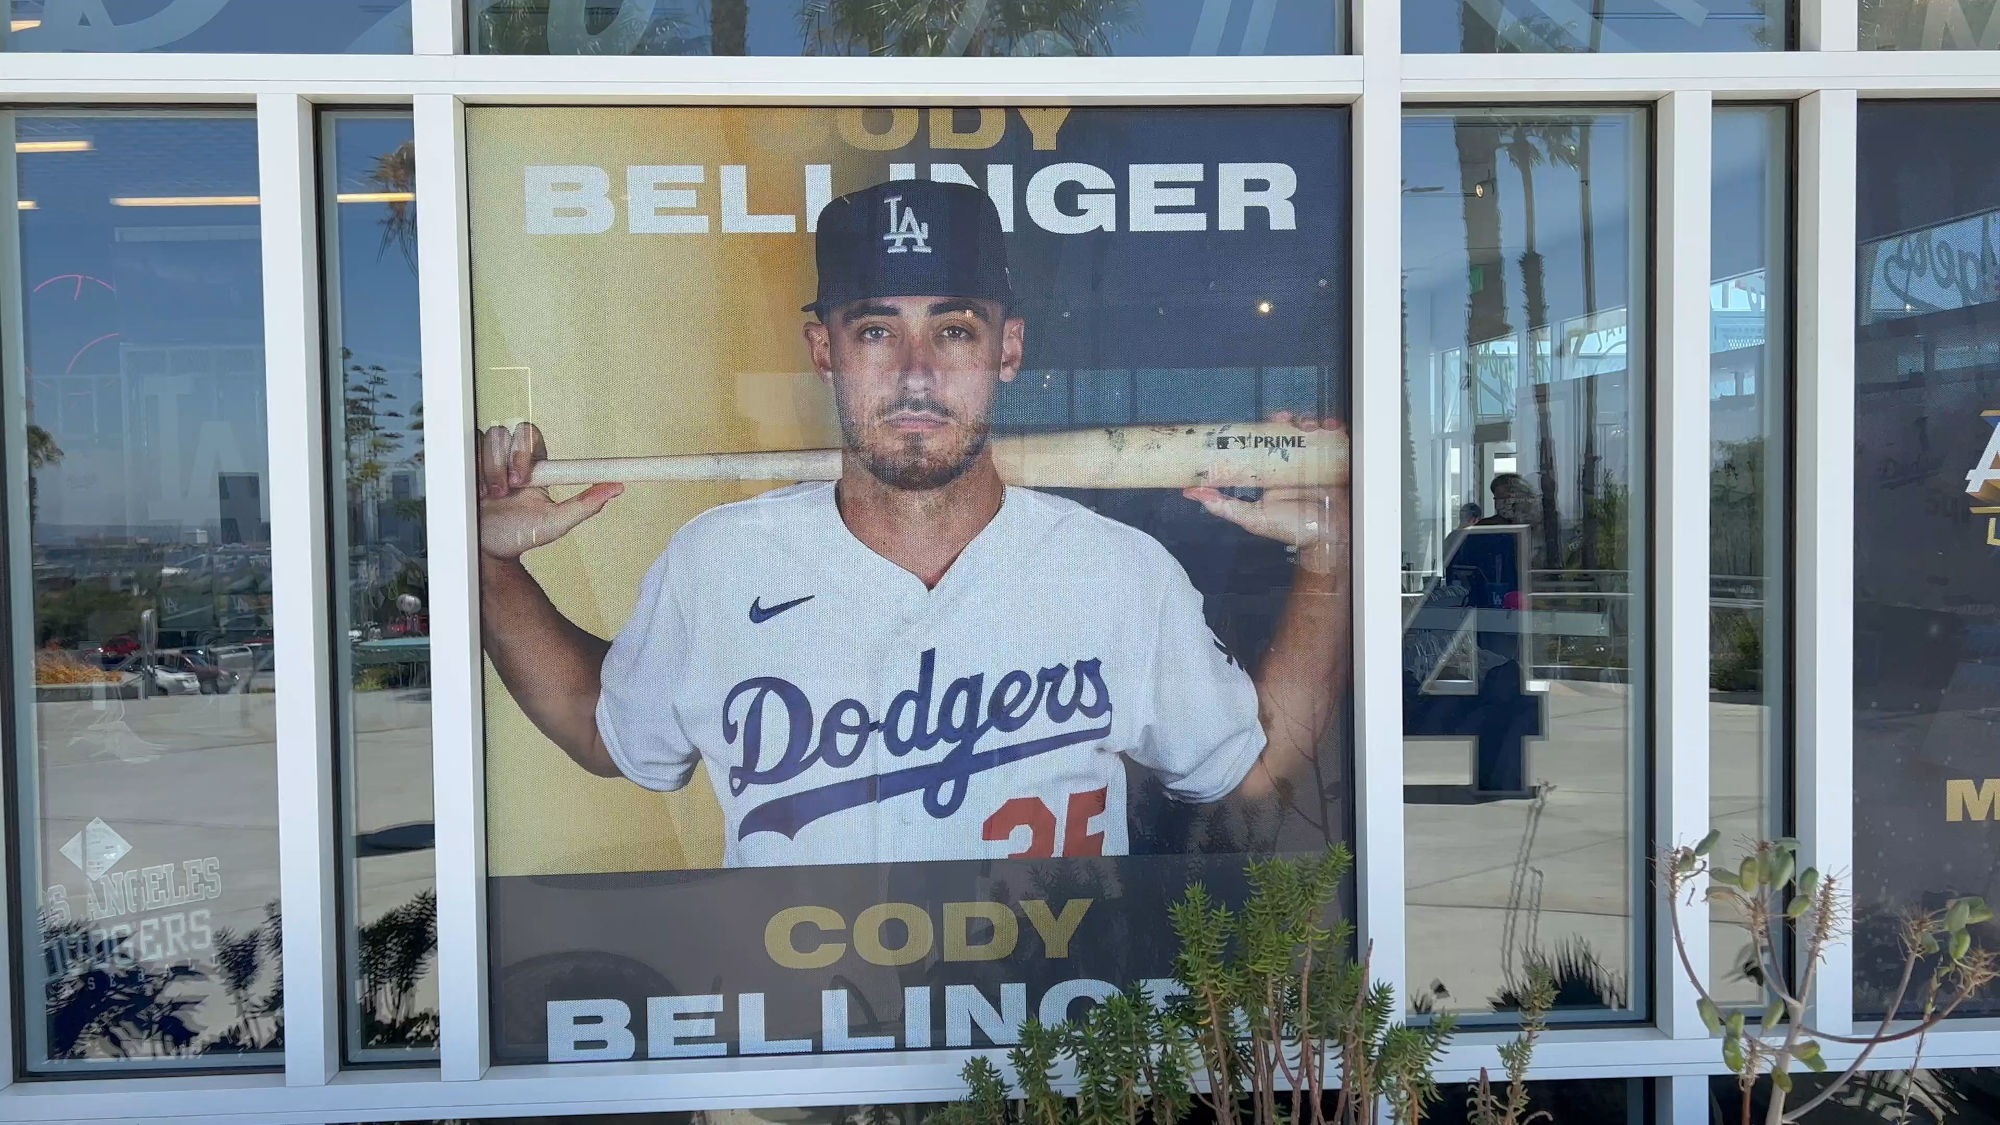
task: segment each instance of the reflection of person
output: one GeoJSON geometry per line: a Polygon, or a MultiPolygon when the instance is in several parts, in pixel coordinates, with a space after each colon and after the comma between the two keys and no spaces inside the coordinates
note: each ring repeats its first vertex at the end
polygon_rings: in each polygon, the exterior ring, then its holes
{"type": "Polygon", "coordinates": [[[1461,506],[1457,524],[1455,530],[1462,529],[1479,522],[1484,512],[1478,503],[1468,502],[1461,506]]]}
{"type": "Polygon", "coordinates": [[[1483,525],[1531,525],[1539,519],[1539,494],[1531,482],[1519,473],[1496,473],[1489,486],[1493,499],[1494,515],[1476,521],[1483,525]]]}
{"type": "Polygon", "coordinates": [[[1347,681],[1346,497],[1323,489],[1266,490],[1255,503],[1190,488],[1209,512],[1297,550],[1296,580],[1272,645],[1253,677],[1210,632],[1187,574],[1155,539],[1064,499],[1002,483],[986,445],[997,387],[1019,374],[1026,326],[1008,311],[1012,295],[998,213],[977,188],[900,180],[835,199],[818,218],[819,293],[804,333],[817,374],[832,387],[845,444],[840,481],[797,485],[707,511],[678,530],[645,578],[633,616],[609,645],[562,617],[519,559],[598,513],[622,488],[599,483],[561,504],[525,482],[546,448],[533,425],[487,430],[479,453],[482,626],[486,649],[507,688],[539,728],[588,771],[665,791],[683,787],[704,759],[726,819],[725,862],[731,866],[1021,856],[1123,854],[1127,849],[1124,755],[1155,773],[1178,800],[1212,803],[1233,793],[1269,800],[1307,768],[1347,681]]]}

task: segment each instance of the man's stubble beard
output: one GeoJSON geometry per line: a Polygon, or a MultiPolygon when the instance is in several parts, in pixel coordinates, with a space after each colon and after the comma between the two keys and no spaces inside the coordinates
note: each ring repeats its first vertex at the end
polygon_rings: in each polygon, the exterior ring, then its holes
{"type": "Polygon", "coordinates": [[[988,445],[991,421],[982,417],[965,430],[945,430],[897,435],[887,430],[885,420],[890,413],[908,410],[929,411],[956,423],[960,416],[933,399],[900,399],[887,404],[872,421],[865,423],[852,417],[851,405],[836,389],[836,403],[845,446],[877,480],[894,489],[916,492],[939,490],[960,478],[975,464],[988,445]],[[927,441],[963,433],[964,438],[951,449],[925,448],[927,441]],[[869,431],[877,431],[878,440],[870,443],[868,436],[869,431]]]}

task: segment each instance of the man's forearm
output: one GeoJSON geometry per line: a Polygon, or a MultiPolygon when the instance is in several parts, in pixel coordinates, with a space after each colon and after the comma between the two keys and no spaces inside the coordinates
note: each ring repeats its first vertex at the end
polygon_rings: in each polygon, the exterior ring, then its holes
{"type": "Polygon", "coordinates": [[[1271,644],[1255,677],[1261,721],[1268,742],[1262,758],[1243,783],[1244,796],[1267,797],[1282,785],[1310,775],[1320,739],[1334,719],[1347,689],[1350,654],[1350,591],[1346,582],[1331,567],[1321,571],[1301,564],[1296,570],[1293,585],[1271,644]]]}
{"type": "Polygon", "coordinates": [[[481,558],[481,629],[483,646],[507,689],[534,725],[588,771],[611,778],[620,774],[605,748],[597,728],[595,714],[601,689],[600,672],[609,643],[576,626],[558,611],[539,584],[518,560],[481,558]]]}

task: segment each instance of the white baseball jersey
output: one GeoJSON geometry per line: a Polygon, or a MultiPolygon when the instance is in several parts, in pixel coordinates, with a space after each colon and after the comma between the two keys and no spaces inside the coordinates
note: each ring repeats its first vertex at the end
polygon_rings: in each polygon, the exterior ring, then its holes
{"type": "Polygon", "coordinates": [[[848,530],[837,509],[833,483],[794,486],[707,511],[681,528],[645,577],[636,609],[605,657],[596,724],[624,776],[654,790],[679,790],[704,759],[726,820],[725,864],[739,866],[1125,854],[1128,849],[1124,755],[1154,772],[1178,800],[1215,802],[1236,788],[1264,748],[1254,684],[1206,626],[1200,597],[1178,562],[1152,537],[1064,499],[1017,487],[934,588],[868,548],[848,530]]]}

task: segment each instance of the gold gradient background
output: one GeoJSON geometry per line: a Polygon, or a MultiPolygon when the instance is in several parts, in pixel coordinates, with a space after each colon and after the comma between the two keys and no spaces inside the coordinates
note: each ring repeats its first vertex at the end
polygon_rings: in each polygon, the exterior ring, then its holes
{"type": "MultiPolygon", "coordinates": [[[[554,458],[826,447],[839,444],[830,396],[814,375],[799,331],[816,281],[804,219],[804,166],[830,162],[835,195],[883,179],[886,154],[857,152],[839,141],[834,109],[481,107],[468,111],[467,135],[476,415],[481,427],[530,419],[542,428],[554,458]],[[524,232],[523,170],[527,165],[599,165],[609,174],[617,219],[603,235],[529,235],[524,232]],[[697,201],[711,221],[708,235],[627,234],[624,189],[626,165],[699,164],[709,169],[697,201]],[[719,171],[719,164],[747,164],[751,212],[799,215],[796,235],[720,234],[719,171]]],[[[679,793],[657,795],[623,779],[597,779],[578,767],[529,723],[488,664],[485,673],[488,869],[491,876],[646,871],[720,866],[722,846],[721,812],[703,770],[679,793]]],[[[764,491],[765,484],[638,484],[569,536],[524,557],[559,609],[582,628],[609,638],[630,615],[642,576],[678,527],[705,509],[764,491]]]]}

